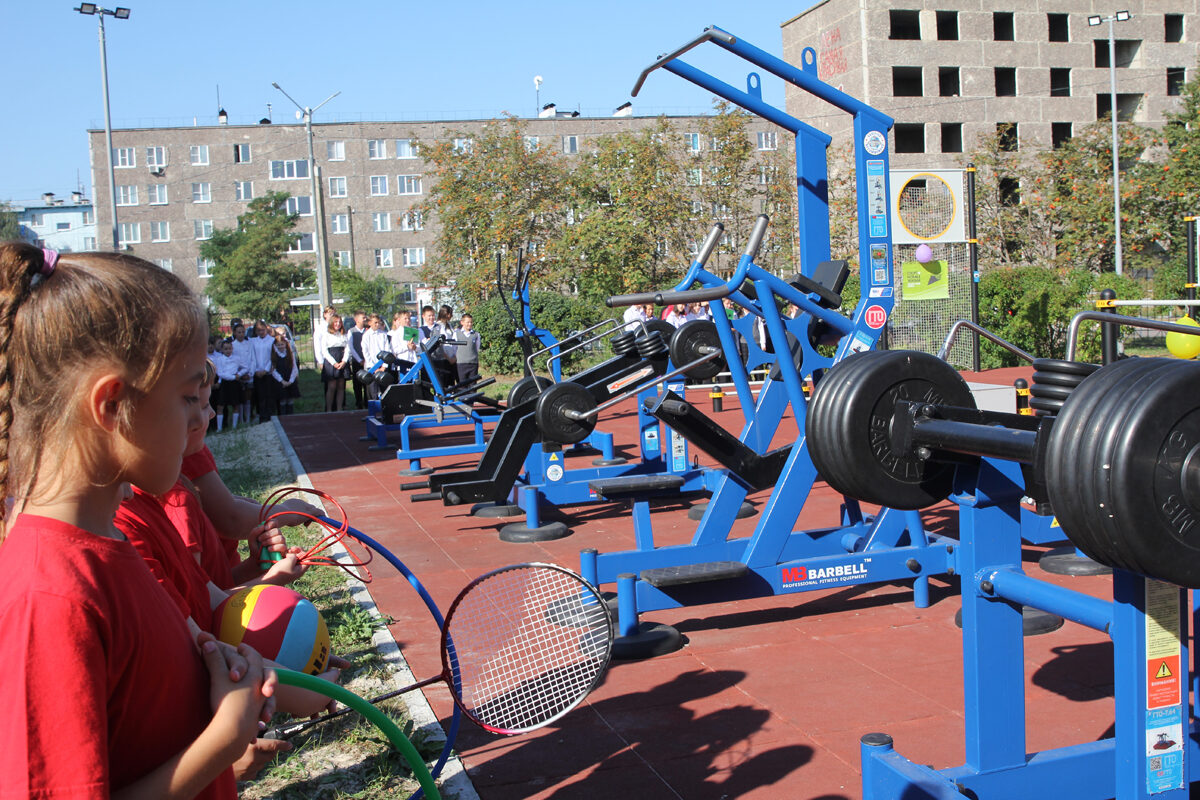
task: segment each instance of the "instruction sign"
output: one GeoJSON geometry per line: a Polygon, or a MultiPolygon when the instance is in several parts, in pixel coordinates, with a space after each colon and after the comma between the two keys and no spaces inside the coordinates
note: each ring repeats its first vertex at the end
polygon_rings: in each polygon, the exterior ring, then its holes
{"type": "Polygon", "coordinates": [[[865,162],[867,175],[868,193],[867,202],[868,206],[869,228],[871,238],[882,238],[887,236],[888,227],[887,223],[888,211],[888,205],[886,193],[886,177],[883,160],[869,160],[865,162]]]}
{"type": "Polygon", "coordinates": [[[1146,699],[1146,726],[1147,792],[1152,794],[1185,787],[1183,698],[1181,652],[1180,589],[1171,584],[1145,579],[1146,699]]]}
{"type": "Polygon", "coordinates": [[[901,265],[903,281],[903,299],[907,301],[930,300],[944,300],[949,298],[949,273],[948,262],[944,260],[932,260],[926,263],[913,260],[904,262],[901,265]]]}

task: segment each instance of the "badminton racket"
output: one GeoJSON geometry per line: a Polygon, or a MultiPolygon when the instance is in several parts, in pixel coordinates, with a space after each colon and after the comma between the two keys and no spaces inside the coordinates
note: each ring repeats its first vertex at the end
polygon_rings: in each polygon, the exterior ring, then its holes
{"type": "MultiPolygon", "coordinates": [[[[464,715],[489,732],[511,735],[528,732],[549,725],[579,704],[601,679],[609,662],[614,632],[609,609],[599,592],[580,576],[555,564],[529,563],[498,568],[474,580],[459,593],[446,615],[441,637],[442,673],[370,700],[371,704],[441,681],[447,682],[454,700],[464,715]]],[[[350,711],[344,709],[278,732],[284,739],[350,711]]]]}

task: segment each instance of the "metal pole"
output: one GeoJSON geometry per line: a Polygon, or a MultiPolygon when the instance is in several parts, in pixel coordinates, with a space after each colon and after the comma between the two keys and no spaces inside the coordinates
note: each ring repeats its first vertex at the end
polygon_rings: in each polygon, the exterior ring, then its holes
{"type": "Polygon", "coordinates": [[[313,211],[316,224],[315,236],[318,263],[316,267],[319,297],[323,308],[327,308],[331,303],[329,266],[322,234],[322,224],[323,220],[317,217],[318,209],[323,206],[318,195],[320,189],[317,174],[317,167],[314,155],[312,127],[312,108],[305,107],[303,111],[305,120],[313,211]]]}
{"type": "MultiPolygon", "coordinates": [[[[971,320],[975,325],[979,325],[979,301],[978,286],[979,278],[978,255],[978,245],[975,208],[975,188],[976,168],[973,163],[968,163],[966,171],[967,184],[966,189],[966,209],[968,229],[971,311],[971,320]]],[[[981,371],[980,350],[980,338],[978,333],[973,333],[973,371],[977,373],[981,371]]]]}
{"type": "Polygon", "coordinates": [[[105,26],[103,9],[97,14],[99,21],[99,42],[102,78],[102,91],[104,110],[106,153],[110,214],[111,218],[111,238],[112,248],[114,252],[119,250],[119,242],[117,212],[115,197],[115,177],[113,161],[113,144],[107,71],[105,26]]]}
{"type": "MultiPolygon", "coordinates": [[[[1197,232],[1196,216],[1185,217],[1187,242],[1186,253],[1185,279],[1186,297],[1190,302],[1196,299],[1197,277],[1197,244],[1196,240],[1197,232]]],[[[1194,307],[1188,309],[1188,316],[1193,319],[1197,319],[1197,313],[1194,307]]]]}
{"type": "Polygon", "coordinates": [[[1120,206],[1119,175],[1119,152],[1117,95],[1116,90],[1114,25],[1115,17],[1110,16],[1108,20],[1109,30],[1110,86],[1112,127],[1113,194],[1115,221],[1115,271],[1117,275],[1123,275],[1121,213],[1120,206]]]}

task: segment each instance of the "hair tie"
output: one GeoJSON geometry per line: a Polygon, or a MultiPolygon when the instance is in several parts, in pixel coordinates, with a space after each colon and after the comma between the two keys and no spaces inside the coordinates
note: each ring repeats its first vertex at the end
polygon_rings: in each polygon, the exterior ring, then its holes
{"type": "Polygon", "coordinates": [[[42,250],[44,262],[42,269],[40,271],[40,276],[47,277],[54,272],[59,255],[54,249],[44,248],[42,250]]]}

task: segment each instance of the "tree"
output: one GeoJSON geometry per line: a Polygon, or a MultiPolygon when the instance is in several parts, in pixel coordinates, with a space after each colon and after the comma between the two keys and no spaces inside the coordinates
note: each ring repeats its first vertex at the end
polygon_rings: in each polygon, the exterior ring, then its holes
{"type": "Polygon", "coordinates": [[[21,239],[18,215],[7,202],[0,201],[0,241],[9,241],[21,239]]]}
{"type": "Polygon", "coordinates": [[[419,206],[423,212],[436,215],[441,225],[432,256],[420,271],[421,279],[434,285],[454,285],[459,298],[469,307],[477,306],[495,290],[495,259],[498,252],[515,267],[516,253],[522,249],[541,262],[536,276],[542,286],[565,289],[573,272],[548,245],[560,236],[575,202],[572,180],[564,159],[551,148],[539,147],[526,137],[520,120],[509,117],[488,123],[478,136],[452,132],[450,140],[421,142],[421,156],[434,165],[430,176],[434,182],[427,201],[419,206]]]}
{"type": "Polygon", "coordinates": [[[292,298],[304,293],[304,288],[313,278],[311,262],[294,262],[287,257],[287,251],[301,237],[294,231],[297,215],[289,215],[286,210],[287,192],[273,192],[250,201],[247,212],[239,216],[236,228],[214,230],[212,238],[201,244],[201,257],[213,259],[214,265],[206,290],[213,301],[231,313],[250,318],[271,318],[279,307],[292,298]]]}
{"type": "Polygon", "coordinates": [[[335,295],[344,299],[344,307],[351,309],[381,314],[390,329],[392,315],[401,308],[407,306],[404,294],[396,284],[386,276],[378,274],[371,278],[367,278],[349,267],[334,265],[331,270],[331,287],[335,295]]]}

